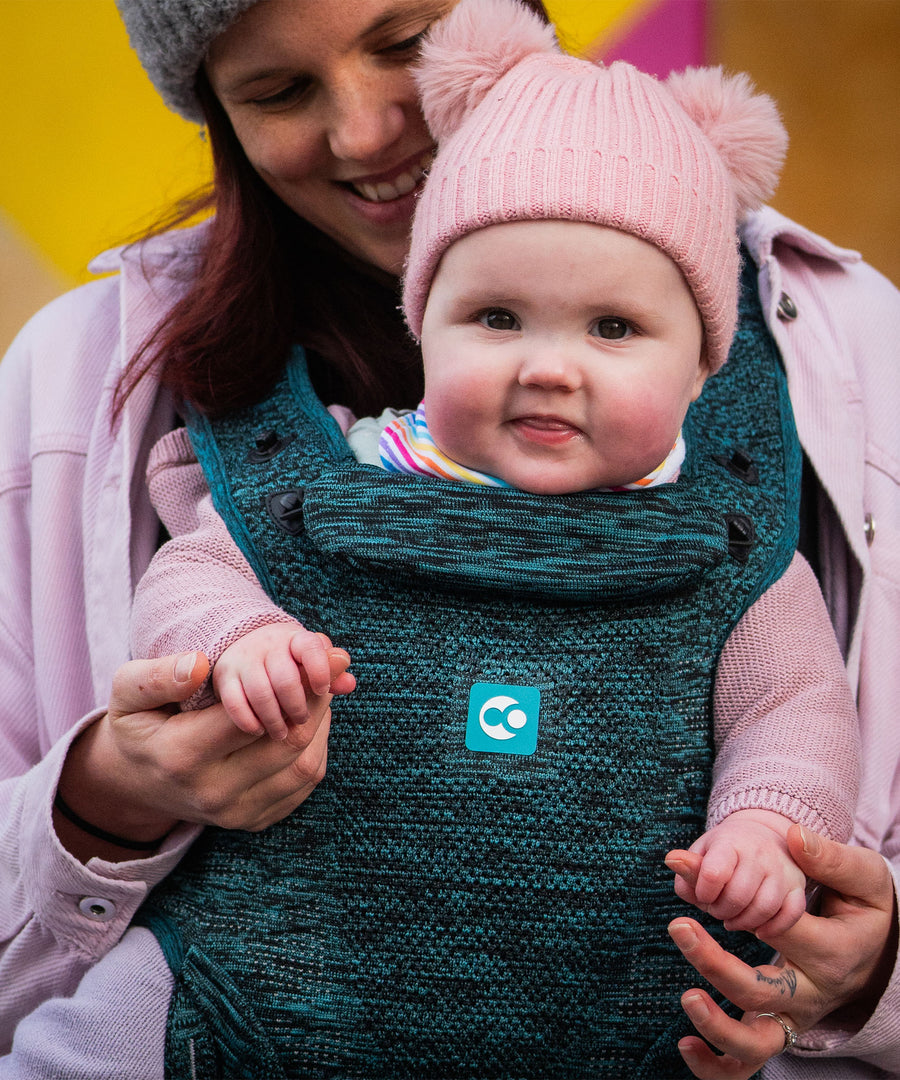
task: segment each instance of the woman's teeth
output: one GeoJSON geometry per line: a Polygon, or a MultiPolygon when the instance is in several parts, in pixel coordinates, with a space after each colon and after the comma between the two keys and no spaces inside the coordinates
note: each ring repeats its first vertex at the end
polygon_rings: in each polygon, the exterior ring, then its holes
{"type": "Polygon", "coordinates": [[[379,203],[394,200],[410,193],[424,177],[433,160],[433,153],[429,152],[415,165],[409,170],[399,175],[389,182],[382,181],[376,184],[364,183],[352,185],[358,194],[369,201],[379,203]]]}

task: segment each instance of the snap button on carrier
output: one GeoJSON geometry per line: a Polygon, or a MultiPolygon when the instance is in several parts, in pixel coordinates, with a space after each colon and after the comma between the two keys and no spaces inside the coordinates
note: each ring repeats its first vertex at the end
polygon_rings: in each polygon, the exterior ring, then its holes
{"type": "Polygon", "coordinates": [[[248,452],[247,461],[254,463],[262,463],[270,460],[283,450],[293,440],[294,436],[290,435],[281,438],[276,430],[268,429],[259,432],[255,438],[255,446],[248,452]]]}
{"type": "Polygon", "coordinates": [[[728,532],[728,552],[736,561],[743,564],[747,562],[751,552],[757,541],[756,531],[752,521],[748,516],[741,514],[725,514],[725,520],[728,532]]]}
{"type": "Polygon", "coordinates": [[[299,535],[303,527],[303,492],[294,489],[290,489],[270,495],[267,501],[269,512],[280,529],[291,535],[299,535]]]}
{"type": "Polygon", "coordinates": [[[727,469],[730,473],[749,485],[757,485],[759,481],[759,472],[753,459],[745,449],[738,447],[732,451],[731,455],[725,454],[719,454],[713,455],[713,460],[727,469]]]}

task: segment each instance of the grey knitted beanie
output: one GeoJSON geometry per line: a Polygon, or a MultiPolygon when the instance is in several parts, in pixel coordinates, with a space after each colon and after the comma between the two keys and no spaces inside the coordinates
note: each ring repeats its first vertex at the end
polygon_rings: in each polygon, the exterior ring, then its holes
{"type": "Polygon", "coordinates": [[[131,43],[149,77],[168,107],[194,122],[202,122],[202,115],[194,90],[195,78],[212,41],[257,0],[116,0],[117,6],[127,29],[131,43]]]}

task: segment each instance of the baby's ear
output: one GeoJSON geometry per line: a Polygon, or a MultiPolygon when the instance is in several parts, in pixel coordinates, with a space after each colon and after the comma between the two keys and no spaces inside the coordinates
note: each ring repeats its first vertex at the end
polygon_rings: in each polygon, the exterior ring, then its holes
{"type": "Polygon", "coordinates": [[[447,17],[436,23],[426,39],[415,74],[425,118],[431,132],[438,142],[458,129],[464,119],[506,73],[532,53],[559,53],[553,28],[544,24],[537,15],[514,0],[461,0],[447,17]]]}
{"type": "Polygon", "coordinates": [[[696,401],[700,396],[707,380],[710,376],[711,372],[707,349],[704,341],[700,357],[691,400],[696,401]]]}
{"type": "Polygon", "coordinates": [[[719,154],[731,178],[740,219],[763,204],[776,190],[788,143],[788,137],[774,101],[767,94],[757,93],[746,74],[726,76],[721,67],[689,68],[683,72],[670,75],[667,84],[673,95],[685,111],[707,136],[719,154]]]}

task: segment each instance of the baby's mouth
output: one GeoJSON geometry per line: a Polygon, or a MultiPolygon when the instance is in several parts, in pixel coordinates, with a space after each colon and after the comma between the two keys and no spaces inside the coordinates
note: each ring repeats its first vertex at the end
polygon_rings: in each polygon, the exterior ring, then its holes
{"type": "Polygon", "coordinates": [[[514,419],[511,424],[517,432],[529,442],[551,446],[558,446],[569,442],[582,436],[583,432],[578,426],[560,417],[539,415],[526,415],[514,419]]]}
{"type": "Polygon", "coordinates": [[[368,201],[378,203],[388,202],[404,196],[412,192],[427,174],[434,157],[434,151],[429,149],[411,166],[389,181],[367,182],[351,182],[347,185],[357,194],[368,201]]]}
{"type": "Polygon", "coordinates": [[[552,431],[579,431],[580,429],[574,424],[567,420],[556,416],[536,415],[528,415],[517,418],[517,422],[539,430],[552,431]]]}

